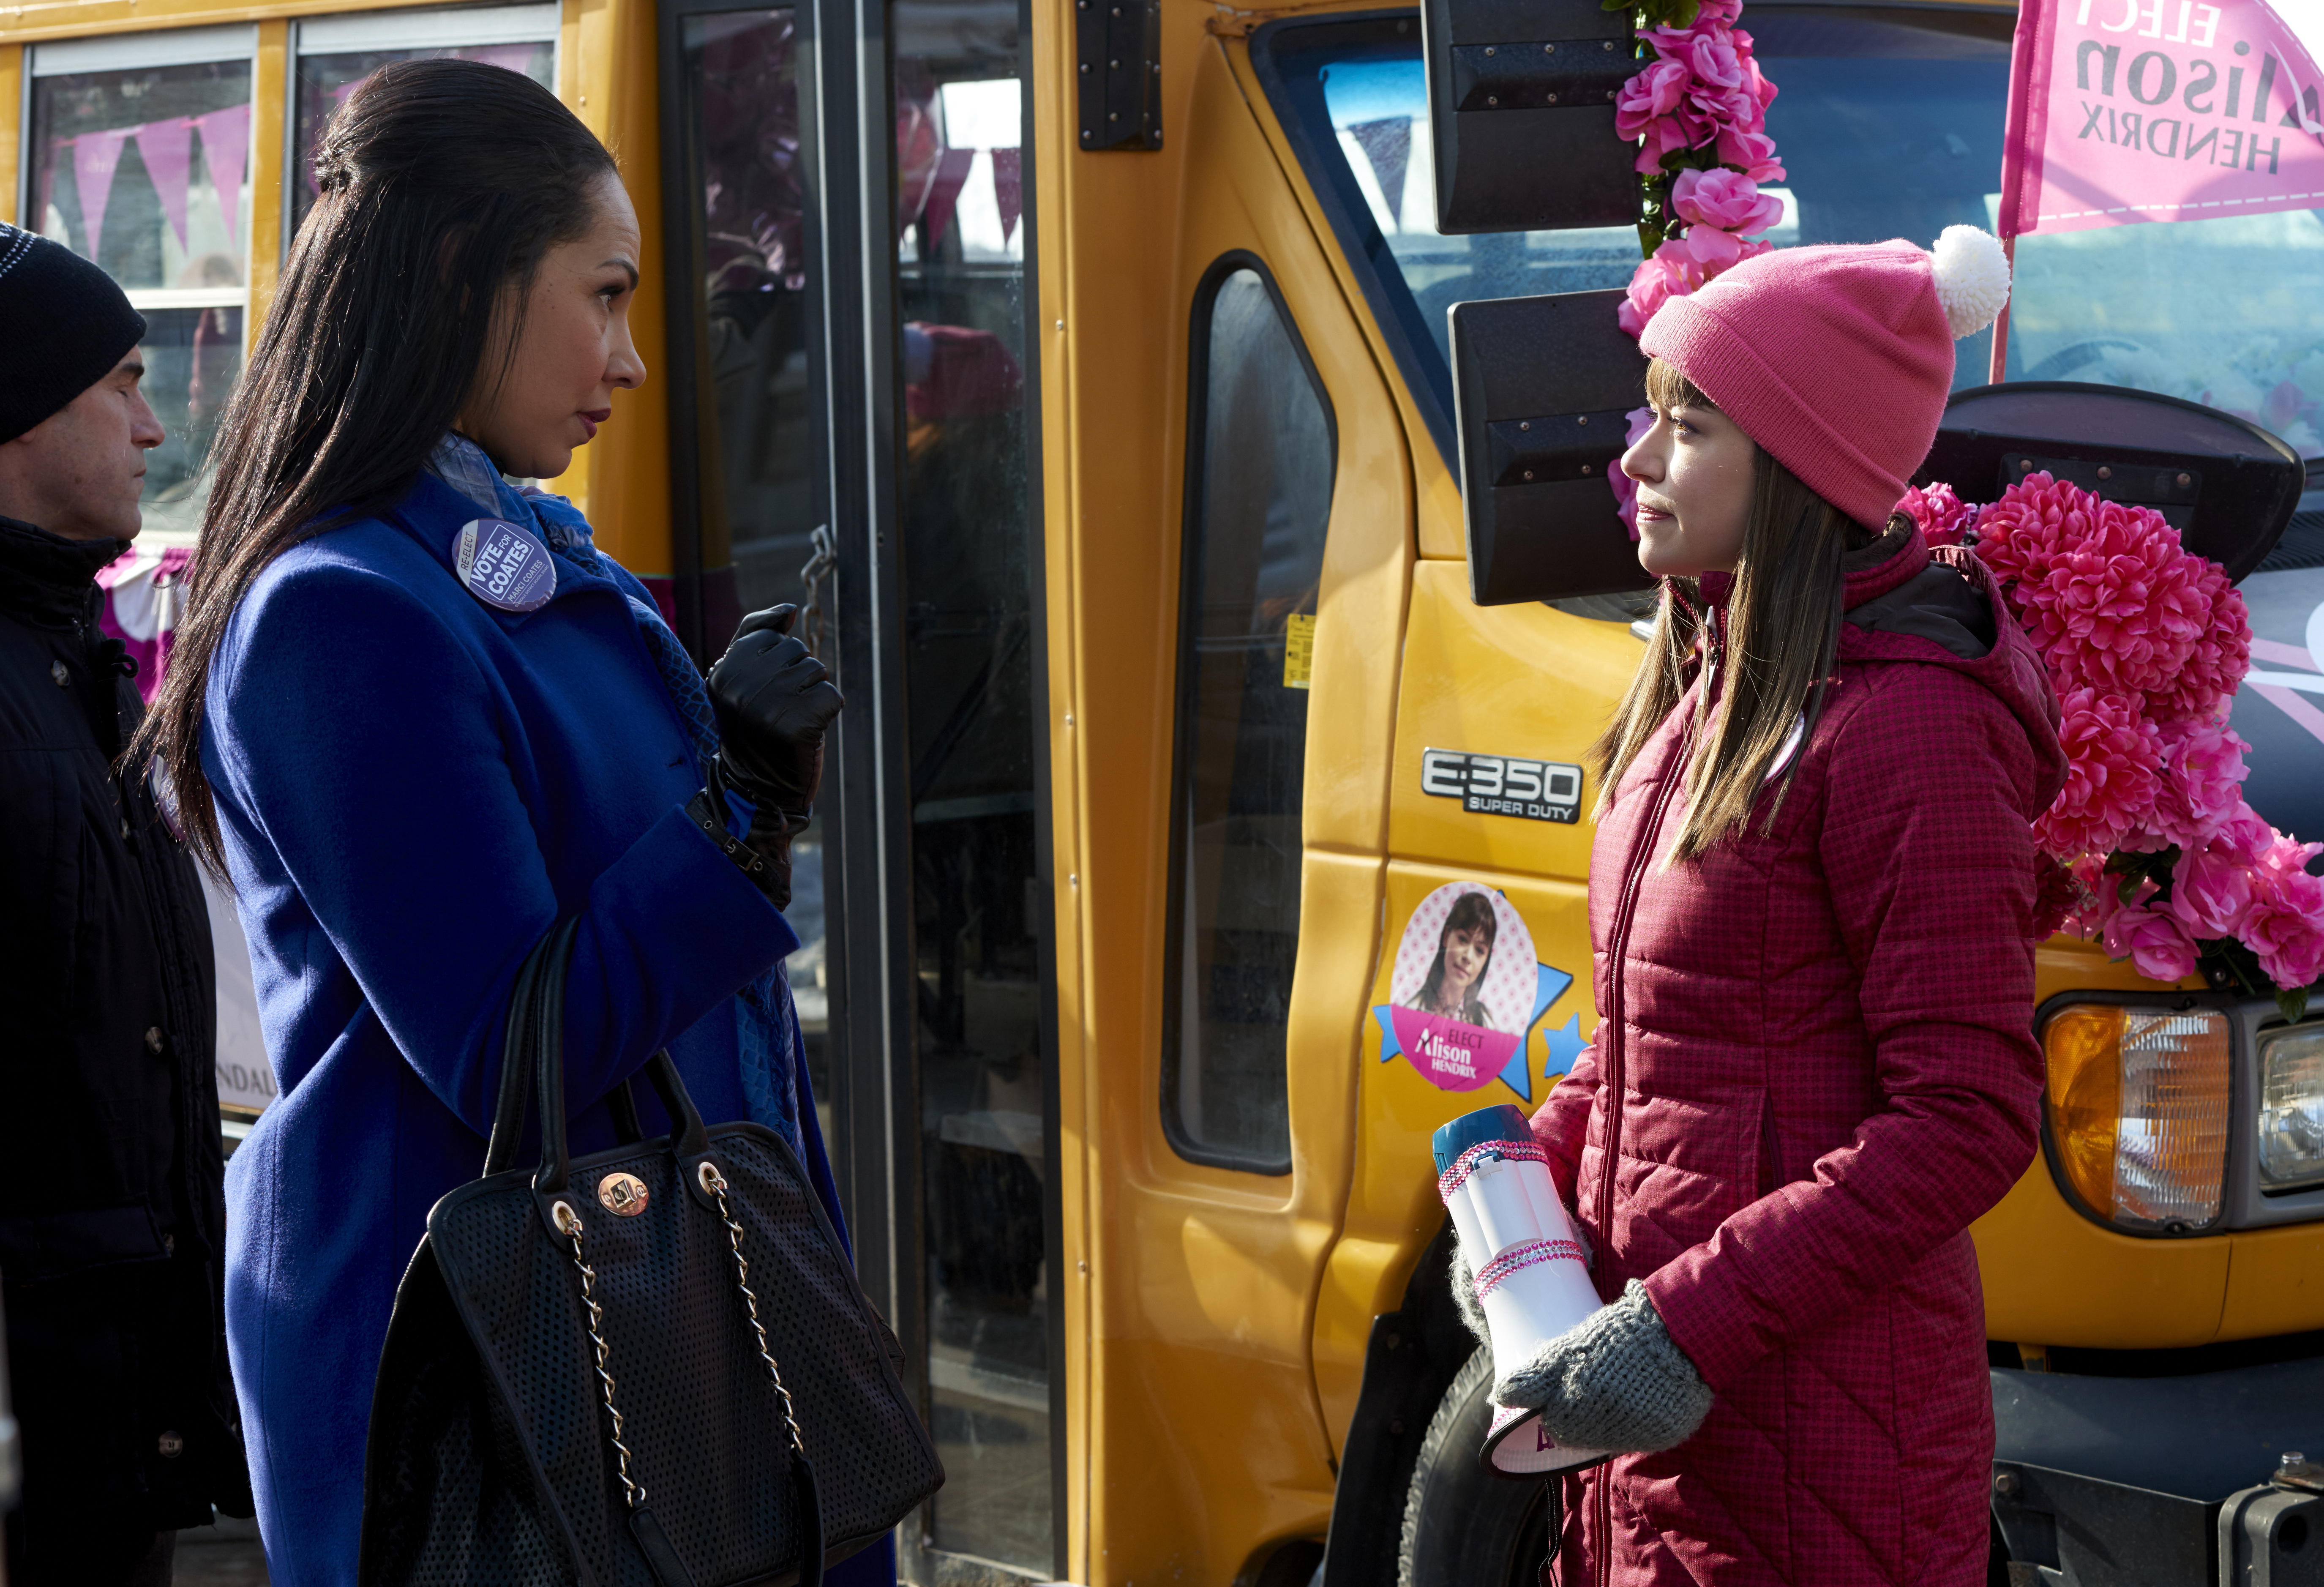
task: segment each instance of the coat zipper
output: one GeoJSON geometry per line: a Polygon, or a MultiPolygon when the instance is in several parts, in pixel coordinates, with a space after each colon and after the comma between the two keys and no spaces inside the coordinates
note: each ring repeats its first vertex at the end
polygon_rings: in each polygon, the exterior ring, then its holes
{"type": "MultiPolygon", "coordinates": [[[[1655,849],[1671,800],[1682,780],[1689,757],[1678,747],[1655,788],[1653,804],[1627,863],[1612,943],[1611,1047],[1604,1090],[1608,1095],[1599,1197],[1598,1250],[1612,1251],[1612,1208],[1627,1084],[1625,964],[1645,872],[1655,849]]],[[[1611,1486],[1605,1466],[1592,1472],[1597,1498],[1598,1544],[1592,1572],[1598,1587],[1610,1587],[1611,1486]]],[[[1706,623],[1708,657],[1698,720],[1707,714],[1714,701],[1723,649],[1718,606],[1711,607],[1706,623]]]]}

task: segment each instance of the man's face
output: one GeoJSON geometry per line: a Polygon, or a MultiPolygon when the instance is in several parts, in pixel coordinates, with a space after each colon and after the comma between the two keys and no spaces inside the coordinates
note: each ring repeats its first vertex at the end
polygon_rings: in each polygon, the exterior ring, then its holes
{"type": "Polygon", "coordinates": [[[141,529],[140,497],[146,469],[144,451],[161,443],[165,433],[139,388],[145,369],[140,354],[133,349],[117,365],[64,408],[15,439],[0,443],[0,512],[68,540],[134,539],[141,529]]]}

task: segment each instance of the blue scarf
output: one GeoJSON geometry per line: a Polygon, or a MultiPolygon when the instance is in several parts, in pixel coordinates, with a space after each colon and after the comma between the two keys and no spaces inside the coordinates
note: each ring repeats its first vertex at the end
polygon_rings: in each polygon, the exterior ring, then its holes
{"type": "MultiPolygon", "coordinates": [[[[742,1088],[752,1120],[779,1134],[805,1159],[798,1118],[797,1066],[803,1059],[792,997],[781,961],[737,993],[734,1002],[742,1088]]],[[[475,442],[448,432],[429,460],[430,473],[484,511],[536,531],[551,553],[586,573],[611,578],[611,565],[595,548],[591,527],[565,498],[509,484],[475,442]]],[[[630,613],[687,731],[699,768],[705,774],[719,746],[715,722],[700,672],[655,607],[634,594],[624,592],[630,613]]],[[[729,815],[742,824],[747,832],[747,816],[729,815]]]]}

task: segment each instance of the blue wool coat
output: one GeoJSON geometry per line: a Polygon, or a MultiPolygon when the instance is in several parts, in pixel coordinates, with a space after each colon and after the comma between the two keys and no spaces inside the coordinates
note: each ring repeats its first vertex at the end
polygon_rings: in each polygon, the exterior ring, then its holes
{"type": "MultiPolygon", "coordinates": [[[[310,539],[266,567],[235,612],[208,680],[203,747],[281,1094],[229,1163],[226,1325],[272,1579],[287,1587],[352,1587],[373,1379],[396,1288],[437,1199],[481,1171],[512,978],[530,946],[563,915],[580,916],[567,996],[567,1088],[576,1154],[614,1144],[604,1096],[666,1044],[706,1120],[745,1118],[733,994],[798,946],[781,915],[682,812],[701,782],[689,739],[624,598],[647,593],[626,571],[595,577],[558,558],[554,597],[530,614],[486,606],[456,577],[453,542],[478,508],[425,474],[396,509],[310,539]]],[[[807,1159],[836,1224],[838,1212],[797,1044],[792,1047],[807,1159]]],[[[644,1084],[632,1088],[650,1133],[667,1123],[644,1084]]]]}

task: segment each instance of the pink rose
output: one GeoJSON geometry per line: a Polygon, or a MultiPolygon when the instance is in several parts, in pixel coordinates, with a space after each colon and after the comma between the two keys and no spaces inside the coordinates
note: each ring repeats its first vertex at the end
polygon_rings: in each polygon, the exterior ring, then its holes
{"type": "Polygon", "coordinates": [[[2253,902],[2238,937],[2256,954],[2262,966],[2279,988],[2289,990],[2310,986],[2324,970],[2324,880],[2307,873],[2305,865],[2324,845],[2302,844],[2279,835],[2263,861],[2253,872],[2253,902]]]}
{"type": "Polygon", "coordinates": [[[1628,284],[1627,300],[1618,311],[1618,319],[1626,333],[1637,337],[1655,311],[1671,297],[1690,294],[1708,279],[1691,253],[1674,239],[1662,243],[1654,255],[1641,262],[1628,284]]]}
{"type": "Polygon", "coordinates": [[[1963,503],[1950,485],[1939,481],[1926,488],[1909,487],[1896,509],[1913,519],[1931,548],[1960,544],[1975,523],[1978,509],[1963,503]]]}
{"type": "Polygon", "coordinates": [[[1678,174],[1670,200],[1675,215],[1692,225],[1718,228],[1739,236],[1760,235],[1781,221],[1784,209],[1781,199],[1760,194],[1751,177],[1722,169],[1713,171],[1686,170],[1678,174]]]}
{"type": "Polygon", "coordinates": [[[1696,225],[1689,227],[1677,242],[1702,268],[1706,279],[1728,268],[1745,256],[1743,240],[1729,232],[1707,225],[1696,225]]]}
{"type": "Polygon", "coordinates": [[[1707,28],[1697,24],[1680,56],[1692,70],[1697,81],[1715,89],[1740,88],[1746,84],[1745,71],[1730,30],[1716,23],[1707,28]]]}
{"type": "Polygon", "coordinates": [[[2112,958],[2129,957],[2139,973],[2157,981],[2176,981],[2193,973],[2199,955],[2177,919],[2143,905],[2120,909],[2107,925],[2104,935],[2106,949],[2112,958]]]}
{"type": "Polygon", "coordinates": [[[1787,172],[1780,161],[1774,140],[1762,130],[1721,127],[1717,136],[1717,157],[1722,165],[1739,169],[1757,182],[1783,181],[1787,172]]]}
{"type": "Polygon", "coordinates": [[[2252,867],[2247,858],[2231,850],[2208,844],[2181,854],[2172,872],[2172,896],[2167,908],[2196,937],[2208,939],[2239,936],[2251,907],[2253,893],[2252,867]]]}
{"type": "Polygon", "coordinates": [[[2163,836],[2184,848],[2194,847],[2244,807],[2239,786],[2249,774],[2242,758],[2251,746],[2227,726],[2206,726],[2163,734],[2163,774],[2151,826],[2163,836]]]}
{"type": "MultiPolygon", "coordinates": [[[[2306,877],[2306,865],[2324,850],[2324,844],[2301,844],[2292,837],[2272,833],[2272,843],[2261,857],[2261,865],[2282,875],[2306,877]]],[[[2324,901],[2324,881],[2318,881],[2318,899],[2324,901]]]]}
{"type": "Polygon", "coordinates": [[[2277,841],[2277,834],[2247,805],[2239,800],[2236,808],[2211,834],[2206,846],[2224,855],[2231,856],[2248,867],[2261,863],[2277,841]]]}
{"type": "Polygon", "coordinates": [[[1655,61],[1624,85],[1617,100],[1617,127],[1619,137],[1629,139],[1642,136],[1650,119],[1670,115],[1681,103],[1691,78],[1686,67],[1678,61],[1664,60],[1655,61]]]}
{"type": "Polygon", "coordinates": [[[1734,28],[1731,34],[1736,45],[1744,78],[1744,87],[1751,92],[1763,110],[1773,103],[1778,93],[1777,86],[1763,75],[1754,57],[1752,36],[1741,28],[1734,28]]]}

